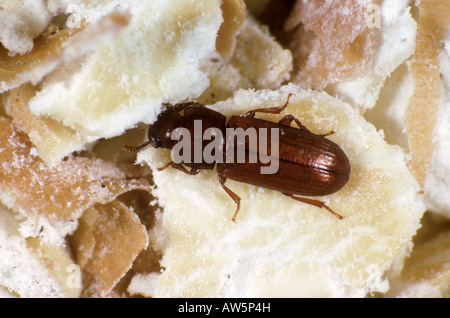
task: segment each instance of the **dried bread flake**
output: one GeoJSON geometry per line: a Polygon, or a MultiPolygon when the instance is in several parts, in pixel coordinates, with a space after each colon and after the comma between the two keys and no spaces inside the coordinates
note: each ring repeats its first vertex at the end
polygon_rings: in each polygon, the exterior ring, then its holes
{"type": "Polygon", "coordinates": [[[243,0],[226,0],[222,2],[221,9],[223,13],[223,19],[224,21],[220,27],[216,43],[216,50],[225,57],[229,57],[232,53],[234,49],[235,45],[235,39],[237,34],[238,34],[244,23],[246,15],[245,6],[243,0]]]}
{"type": "Polygon", "coordinates": [[[29,84],[25,84],[8,92],[5,108],[7,114],[13,118],[15,124],[21,131],[26,132],[31,142],[36,148],[37,153],[47,166],[52,167],[60,163],[66,155],[84,148],[86,144],[94,140],[87,136],[69,127],[65,126],[60,122],[52,118],[33,114],[28,107],[29,100],[36,94],[37,88],[29,84]]]}
{"type": "MultiPolygon", "coordinates": [[[[68,0],[28,0],[16,1],[2,0],[0,8],[0,44],[9,51],[11,55],[21,54],[25,54],[33,48],[33,40],[45,31],[45,30],[54,17],[68,9],[68,0]]],[[[70,9],[65,12],[69,13],[70,9]]]]}
{"type": "Polygon", "coordinates": [[[443,43],[449,31],[450,21],[450,6],[447,1],[420,0],[415,2],[419,9],[418,27],[416,41],[416,47],[414,55],[410,65],[410,69],[415,82],[415,87],[406,112],[404,122],[406,130],[408,134],[408,140],[411,153],[410,167],[419,184],[423,187],[425,180],[427,171],[431,161],[434,149],[434,144],[433,137],[440,103],[441,95],[440,52],[443,47],[443,43]]]}
{"type": "Polygon", "coordinates": [[[179,100],[198,97],[208,85],[207,76],[199,70],[199,60],[214,50],[218,30],[223,20],[219,0],[186,1],[182,0],[169,0],[167,1],[151,1],[127,2],[123,5],[131,14],[130,24],[112,40],[96,47],[82,63],[81,68],[73,68],[69,71],[53,73],[42,82],[42,88],[30,102],[29,106],[33,113],[51,117],[76,130],[99,139],[113,137],[119,135],[143,121],[147,123],[154,121],[163,101],[179,100]]]}
{"type": "Polygon", "coordinates": [[[417,24],[411,13],[411,6],[409,0],[383,0],[379,5],[375,2],[365,9],[371,14],[366,23],[370,28],[370,32],[375,33],[376,43],[370,55],[372,55],[370,63],[362,72],[356,73],[350,78],[345,78],[335,83],[329,84],[324,90],[334,96],[338,96],[343,100],[359,108],[363,111],[373,108],[379,101],[382,89],[388,86],[388,81],[394,72],[404,65],[414,52],[417,24]]]}
{"type": "Polygon", "coordinates": [[[402,269],[401,275],[392,281],[392,289],[384,296],[389,297],[416,298],[450,298],[450,225],[447,218],[447,222],[433,220],[433,215],[424,216],[424,228],[433,233],[429,234],[424,234],[420,232],[411,255],[406,260],[402,269]]]}
{"type": "Polygon", "coordinates": [[[13,212],[0,204],[0,289],[4,288],[10,292],[9,296],[28,297],[77,297],[80,293],[80,285],[76,284],[81,281],[81,277],[80,272],[68,272],[68,269],[76,265],[72,260],[67,250],[59,247],[42,247],[38,239],[30,238],[24,238],[19,231],[20,223],[15,217],[13,212]]]}
{"type": "MultiPolygon", "coordinates": [[[[371,125],[352,107],[322,92],[303,90],[291,83],[276,90],[238,90],[231,99],[208,106],[228,116],[243,114],[252,109],[283,105],[289,93],[294,94],[285,113],[278,115],[258,114],[256,117],[276,122],[286,114],[292,114],[314,133],[326,133],[333,129],[336,133],[328,137],[339,145],[349,157],[352,168],[349,182],[338,192],[322,198],[331,208],[345,216],[342,221],[322,209],[298,202],[280,193],[228,179],[226,185],[241,198],[241,208],[235,224],[231,219],[236,207],[235,203],[220,186],[216,171],[204,171],[193,177],[171,168],[152,172],[156,187],[153,193],[164,211],[151,231],[151,244],[159,246],[163,254],[161,264],[164,270],[157,278],[154,273],[132,277],[132,290],[138,294],[160,297],[331,297],[362,297],[374,291],[384,292],[389,288],[384,273],[396,262],[403,259],[411,246],[412,238],[420,224],[420,219],[425,209],[419,197],[417,184],[407,167],[404,154],[399,147],[388,145],[371,125]],[[152,289],[147,288],[151,281],[152,289]]],[[[138,153],[138,161],[156,168],[163,166],[171,159],[170,152],[150,147],[138,153]]]]}
{"type": "Polygon", "coordinates": [[[233,55],[230,60],[231,64],[238,68],[245,78],[247,78],[254,88],[259,89],[270,88],[272,89],[280,87],[285,81],[289,80],[292,69],[292,55],[290,51],[283,48],[272,36],[267,28],[262,26],[251,17],[248,16],[244,27],[236,39],[236,47],[233,55]]]}
{"type": "Polygon", "coordinates": [[[86,210],[80,219],[79,226],[71,239],[72,244],[75,250],[77,264],[83,269],[84,276],[83,283],[84,287],[83,294],[86,296],[104,296],[109,293],[112,289],[131,267],[133,262],[141,251],[147,247],[148,243],[148,237],[146,229],[132,209],[117,201],[113,201],[104,205],[98,204],[86,210]]]}
{"type": "Polygon", "coordinates": [[[49,274],[57,280],[60,286],[62,286],[65,293],[64,297],[74,298],[79,297],[82,289],[82,281],[81,272],[78,265],[73,262],[71,249],[66,246],[53,246],[45,244],[38,238],[32,237],[28,237],[26,240],[26,244],[28,248],[32,253],[48,270],[49,274]]]}
{"type": "Polygon", "coordinates": [[[19,86],[27,82],[37,83],[63,63],[69,63],[79,58],[87,53],[103,41],[114,36],[129,23],[130,15],[125,12],[114,12],[92,24],[84,23],[75,28],[68,28],[52,33],[44,33],[34,41],[33,49],[29,52],[23,55],[10,56],[7,50],[0,47],[0,93],[19,86]]]}
{"type": "Polygon", "coordinates": [[[308,1],[298,0],[285,23],[285,30],[293,33],[288,47],[293,52],[294,60],[293,81],[303,87],[323,89],[326,85],[347,79],[364,72],[373,59],[376,42],[376,32],[374,28],[369,28],[367,22],[369,15],[368,5],[373,1],[356,1],[352,0],[334,1],[308,1]]]}
{"type": "Polygon", "coordinates": [[[210,104],[230,98],[236,90],[241,89],[255,88],[259,89],[270,88],[277,88],[289,80],[292,69],[292,55],[290,51],[283,48],[270,33],[265,26],[260,23],[251,16],[247,15],[244,23],[235,39],[235,46],[231,56],[225,57],[217,52],[214,52],[202,61],[201,69],[208,74],[210,82],[209,86],[196,101],[205,104],[210,104]]]}
{"type": "Polygon", "coordinates": [[[16,212],[28,217],[39,216],[45,217],[54,224],[73,221],[80,217],[83,211],[97,203],[108,203],[122,193],[136,189],[141,189],[151,192],[151,187],[149,181],[143,177],[149,174],[148,169],[133,165],[127,165],[117,166],[102,160],[79,157],[69,158],[53,168],[48,168],[36,154],[36,149],[25,134],[18,131],[10,119],[0,118],[0,198],[4,204],[16,212]]]}

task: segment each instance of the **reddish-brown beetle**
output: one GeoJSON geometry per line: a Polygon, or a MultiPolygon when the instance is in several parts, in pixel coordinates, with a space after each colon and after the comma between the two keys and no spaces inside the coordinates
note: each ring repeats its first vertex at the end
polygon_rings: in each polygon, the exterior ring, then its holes
{"type": "MultiPolygon", "coordinates": [[[[310,132],[298,119],[291,115],[285,116],[277,123],[255,118],[256,112],[279,114],[288,106],[291,93],[282,107],[256,109],[248,112],[242,116],[232,116],[226,125],[226,116],[195,102],[180,103],[175,105],[165,104],[166,108],[149,128],[148,133],[148,141],[140,146],[123,146],[126,151],[136,151],[150,144],[156,148],[160,147],[172,149],[185,137],[174,137],[175,130],[179,128],[186,129],[190,134],[190,140],[183,140],[193,144],[199,140],[196,140],[199,134],[195,129],[195,122],[201,121],[201,136],[209,129],[216,129],[223,137],[227,129],[240,129],[245,130],[250,128],[269,131],[269,134],[261,137],[267,141],[261,142],[252,147],[247,139],[239,148],[239,144],[228,138],[221,138],[220,143],[225,151],[222,157],[215,157],[223,160],[212,161],[203,159],[194,160],[194,155],[190,153],[187,160],[179,162],[171,162],[157,170],[162,170],[170,166],[191,175],[195,175],[203,169],[212,169],[216,166],[221,186],[236,203],[237,209],[231,220],[235,221],[240,206],[240,198],[224,184],[227,178],[279,191],[293,199],[319,207],[324,208],[340,219],[344,218],[335,212],[321,201],[297,196],[321,196],[328,195],[337,191],[345,185],[349,179],[350,171],[350,164],[348,158],[339,146],[324,137],[335,132],[319,135],[310,132]],[[277,161],[277,170],[273,173],[261,173],[263,167],[267,167],[268,160],[262,162],[264,158],[277,161]],[[277,144],[263,146],[272,137],[270,132],[278,132],[277,144]],[[245,161],[236,160],[240,149],[245,149],[245,161]],[[261,155],[259,160],[249,160],[252,154],[261,155]],[[293,120],[299,128],[290,127],[293,120]],[[232,155],[227,157],[231,150],[232,155]],[[274,154],[273,148],[277,150],[274,154]]],[[[203,138],[199,148],[202,152],[208,143],[203,138]]]]}

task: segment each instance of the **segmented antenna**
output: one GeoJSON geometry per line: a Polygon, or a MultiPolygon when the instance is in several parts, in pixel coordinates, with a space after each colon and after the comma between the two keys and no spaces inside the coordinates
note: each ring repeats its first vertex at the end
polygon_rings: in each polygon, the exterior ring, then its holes
{"type": "Polygon", "coordinates": [[[150,144],[150,141],[148,141],[140,145],[136,146],[129,145],[125,145],[121,148],[124,150],[128,152],[134,152],[140,150],[150,144]]]}

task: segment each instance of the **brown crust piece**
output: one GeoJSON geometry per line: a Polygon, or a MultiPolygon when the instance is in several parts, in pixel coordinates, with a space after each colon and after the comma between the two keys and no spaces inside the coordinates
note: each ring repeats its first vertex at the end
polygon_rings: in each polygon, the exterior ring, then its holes
{"type": "Polygon", "coordinates": [[[222,2],[221,8],[223,13],[223,17],[224,21],[219,29],[216,44],[216,48],[219,53],[225,58],[229,57],[232,53],[234,49],[235,45],[235,39],[240,30],[244,24],[245,19],[246,15],[245,6],[243,0],[226,0],[222,2]]]}
{"type": "Polygon", "coordinates": [[[267,29],[263,27],[251,17],[247,17],[246,23],[241,32],[236,39],[236,47],[233,55],[230,59],[231,64],[236,67],[251,84],[256,89],[270,88],[274,89],[280,87],[285,81],[289,80],[290,74],[292,70],[292,55],[290,51],[285,49],[278,43],[274,39],[267,29]]]}
{"type": "Polygon", "coordinates": [[[37,83],[62,63],[70,61],[80,57],[98,44],[105,37],[117,34],[121,29],[128,25],[131,17],[128,13],[114,12],[109,15],[104,17],[94,24],[83,23],[79,28],[64,29],[55,33],[45,33],[35,40],[33,50],[26,54],[22,55],[9,56],[6,49],[0,47],[0,92],[4,92],[28,82],[37,83]]]}
{"type": "Polygon", "coordinates": [[[30,100],[36,95],[37,88],[29,84],[25,84],[10,91],[6,100],[5,109],[8,115],[12,117],[16,126],[22,131],[26,132],[31,142],[36,146],[38,154],[47,166],[53,166],[59,163],[65,154],[82,149],[85,144],[89,142],[89,138],[73,129],[64,125],[60,122],[49,117],[36,115],[32,113],[28,105],[30,100]]]}
{"type": "Polygon", "coordinates": [[[334,1],[304,1],[298,0],[285,23],[284,28],[286,32],[292,33],[288,47],[293,52],[294,66],[292,81],[306,88],[314,88],[323,89],[327,85],[350,78],[363,72],[372,61],[376,42],[376,29],[368,27],[367,22],[369,11],[364,3],[352,0],[334,1]]]}
{"type": "Polygon", "coordinates": [[[19,131],[9,119],[0,118],[0,176],[0,187],[3,203],[16,211],[29,215],[38,215],[47,217],[50,221],[61,222],[75,220],[88,208],[97,203],[108,203],[122,193],[136,189],[151,191],[151,185],[144,177],[149,175],[149,169],[132,165],[125,165],[117,166],[102,160],[78,157],[69,158],[53,168],[46,167],[42,161],[35,153],[35,149],[25,134],[19,131]]]}
{"type": "Polygon", "coordinates": [[[111,291],[118,282],[126,273],[131,267],[133,262],[140,252],[146,248],[148,244],[148,237],[146,228],[141,223],[138,217],[131,208],[129,208],[119,201],[113,201],[104,205],[98,204],[86,210],[79,221],[79,226],[71,240],[73,246],[75,250],[76,258],[77,263],[83,271],[83,284],[84,288],[82,296],[104,296],[111,291]]]}

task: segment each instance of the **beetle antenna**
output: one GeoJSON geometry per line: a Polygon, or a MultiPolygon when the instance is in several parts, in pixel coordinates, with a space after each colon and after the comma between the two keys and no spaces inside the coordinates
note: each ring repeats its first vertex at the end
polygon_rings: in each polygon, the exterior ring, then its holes
{"type": "Polygon", "coordinates": [[[121,148],[124,150],[128,152],[132,152],[140,150],[150,144],[150,141],[148,141],[140,145],[136,146],[129,145],[125,145],[121,148]]]}

